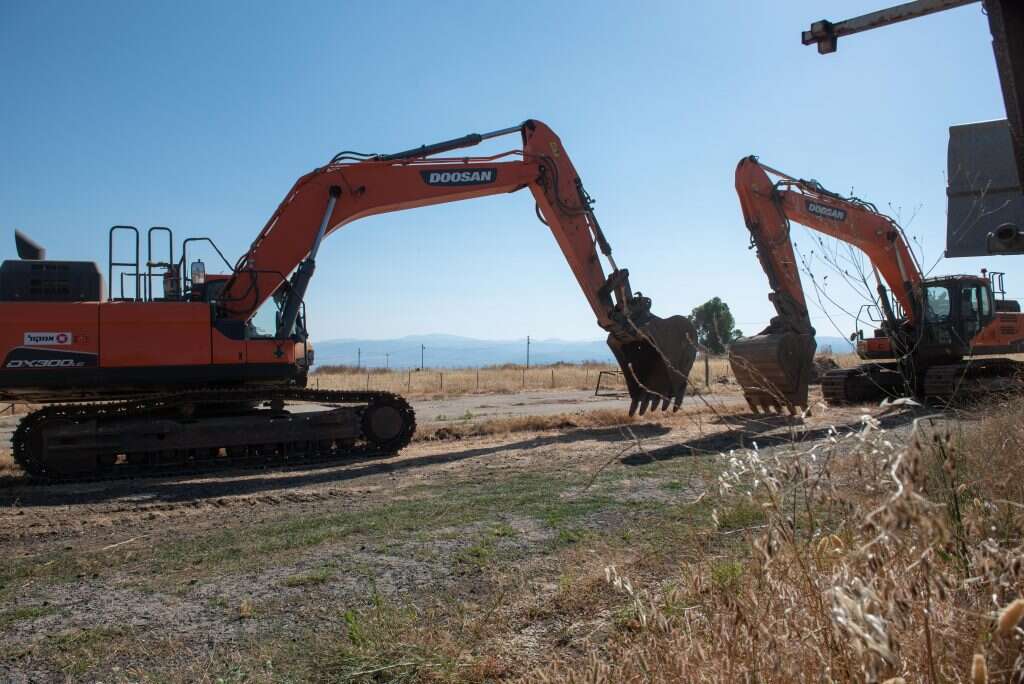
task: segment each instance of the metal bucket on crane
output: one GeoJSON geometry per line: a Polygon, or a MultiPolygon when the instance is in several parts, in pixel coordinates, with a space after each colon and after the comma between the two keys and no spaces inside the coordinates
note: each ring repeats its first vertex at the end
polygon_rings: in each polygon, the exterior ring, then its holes
{"type": "Polygon", "coordinates": [[[731,344],[729,357],[730,366],[744,392],[745,399],[752,410],[766,412],[787,410],[792,414],[807,406],[816,343],[813,335],[793,332],[772,333],[770,328],[761,334],[739,339],[731,344]]]}
{"type": "Polygon", "coordinates": [[[652,315],[645,319],[643,323],[631,325],[631,334],[620,335],[610,334],[607,341],[622,370],[631,399],[629,414],[645,414],[647,410],[667,410],[670,404],[674,412],[680,407],[686,392],[689,374],[695,359],[697,348],[697,334],[693,324],[686,318],[678,315],[663,319],[652,315]]]}

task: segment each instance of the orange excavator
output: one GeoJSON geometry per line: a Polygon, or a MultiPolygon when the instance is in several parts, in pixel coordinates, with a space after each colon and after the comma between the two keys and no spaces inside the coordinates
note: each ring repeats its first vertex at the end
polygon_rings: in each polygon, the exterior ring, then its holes
{"type": "Polygon", "coordinates": [[[858,356],[868,362],[854,368],[830,370],[822,378],[822,393],[829,404],[857,403],[906,396],[947,401],[962,389],[1006,384],[1021,373],[1024,364],[994,355],[1024,352],[1024,319],[1018,302],[995,297],[995,289],[1002,290],[1002,274],[925,277],[899,225],[868,202],[830,192],[815,181],[797,179],[760,163],[754,156],[740,160],[734,182],[751,240],[768,279],[777,314],[761,334],[736,341],[730,348],[730,363],[753,411],[806,408],[816,344],[790,234],[791,220],[858,248],[870,259],[878,299],[864,309],[880,309],[879,326],[868,339],[859,331],[853,335],[858,356]]]}
{"type": "Polygon", "coordinates": [[[243,256],[221,274],[208,273],[202,261],[188,262],[188,251],[210,238],[186,238],[176,261],[173,233],[162,226],[146,232],[147,259],[140,263],[140,231],[128,225],[110,229],[109,298],[95,263],[45,260],[45,251],[22,235],[16,235],[20,260],[5,261],[0,268],[0,351],[4,356],[0,385],[0,399],[44,405],[21,420],[13,439],[13,458],[34,478],[73,479],[171,472],[228,465],[277,464],[394,453],[408,443],[415,429],[414,413],[403,397],[383,392],[323,391],[305,388],[313,353],[307,334],[304,297],[322,240],[348,223],[370,215],[529,189],[535,198],[537,217],[551,229],[625,376],[632,412],[680,406],[696,350],[694,327],[682,316],[661,319],[651,313],[651,300],[631,289],[628,270],[617,266],[582,183],[558,137],[542,122],[529,120],[520,125],[389,154],[338,153],[330,162],[299,179],[243,256]],[[513,133],[521,136],[522,148],[486,157],[433,156],[513,133]],[[257,323],[268,309],[275,322],[262,326],[257,323]],[[606,276],[599,257],[607,259],[611,273],[606,276]]]}

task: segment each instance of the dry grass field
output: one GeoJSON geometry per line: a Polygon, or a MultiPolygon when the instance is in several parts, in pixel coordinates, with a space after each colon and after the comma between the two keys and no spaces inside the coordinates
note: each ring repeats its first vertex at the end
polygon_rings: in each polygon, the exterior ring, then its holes
{"type": "MultiPolygon", "coordinates": [[[[618,366],[599,364],[556,364],[529,368],[511,365],[498,367],[409,370],[357,369],[350,367],[327,366],[316,369],[310,379],[310,385],[324,389],[363,390],[367,389],[389,391],[412,397],[441,397],[475,393],[513,393],[526,390],[565,389],[595,390],[600,372],[618,372],[618,366]]],[[[708,366],[711,387],[721,388],[736,384],[726,357],[711,357],[708,366]]],[[[705,387],[705,367],[702,359],[698,359],[690,373],[690,383],[692,388],[699,390],[705,387]]],[[[611,391],[624,389],[620,375],[606,374],[602,381],[602,387],[611,391]]]]}

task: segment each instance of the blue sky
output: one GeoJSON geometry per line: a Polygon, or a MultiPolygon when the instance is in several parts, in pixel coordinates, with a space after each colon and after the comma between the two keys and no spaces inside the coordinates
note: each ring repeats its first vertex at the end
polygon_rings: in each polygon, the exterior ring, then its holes
{"type": "MultiPolygon", "coordinates": [[[[685,313],[712,296],[722,296],[745,331],[754,333],[772,315],[765,279],[750,250],[732,184],[736,160],[753,153],[772,166],[863,197],[896,215],[923,245],[927,267],[943,252],[945,226],[945,158],[949,124],[1005,117],[985,19],[978,4],[844,39],[838,53],[826,57],[799,43],[799,32],[813,20],[844,18],[891,3],[886,0],[828,2],[789,0],[782,2],[571,2],[520,4],[492,2],[0,3],[0,258],[14,257],[12,230],[20,227],[48,248],[50,257],[106,261],[106,230],[112,224],[167,225],[185,235],[212,235],[232,261],[244,251],[296,178],[343,149],[385,153],[538,117],[559,133],[591,195],[619,265],[630,268],[634,287],[652,297],[658,314],[685,313]]],[[[522,193],[374,217],[350,225],[324,243],[307,300],[314,339],[375,338],[438,332],[486,338],[597,338],[602,336],[548,230],[535,220],[530,193],[522,193]]],[[[984,260],[962,259],[941,262],[933,272],[976,272],[984,260]]],[[[856,309],[858,295],[836,281],[829,292],[845,309],[856,309]]],[[[821,335],[839,334],[817,308],[811,312],[821,335]]],[[[1011,271],[1008,287],[1023,294],[1005,257],[991,265],[1011,271]]],[[[829,307],[842,334],[853,323],[829,307]]],[[[808,251],[812,236],[798,228],[796,242],[808,251]]],[[[483,149],[514,147],[511,138],[483,149]]]]}

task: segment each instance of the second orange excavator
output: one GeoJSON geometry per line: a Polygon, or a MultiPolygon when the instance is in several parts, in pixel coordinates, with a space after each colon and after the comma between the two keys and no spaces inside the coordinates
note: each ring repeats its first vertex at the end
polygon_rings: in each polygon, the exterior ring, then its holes
{"type": "Polygon", "coordinates": [[[830,370],[821,378],[824,399],[831,404],[866,402],[901,396],[948,400],[961,390],[1012,383],[1024,369],[1024,364],[998,355],[1024,352],[1024,316],[1017,301],[995,297],[995,289],[1002,290],[1002,274],[925,277],[899,224],[866,201],[830,192],[815,181],[798,179],[766,166],[753,156],[742,159],[736,169],[736,188],[752,244],[767,275],[777,314],[761,334],[736,341],[730,349],[730,363],[753,410],[795,410],[808,404],[808,388],[816,345],[790,233],[791,220],[860,249],[869,259],[878,297],[864,307],[881,309],[880,324],[871,338],[855,332],[857,354],[867,362],[854,368],[830,370]]]}

